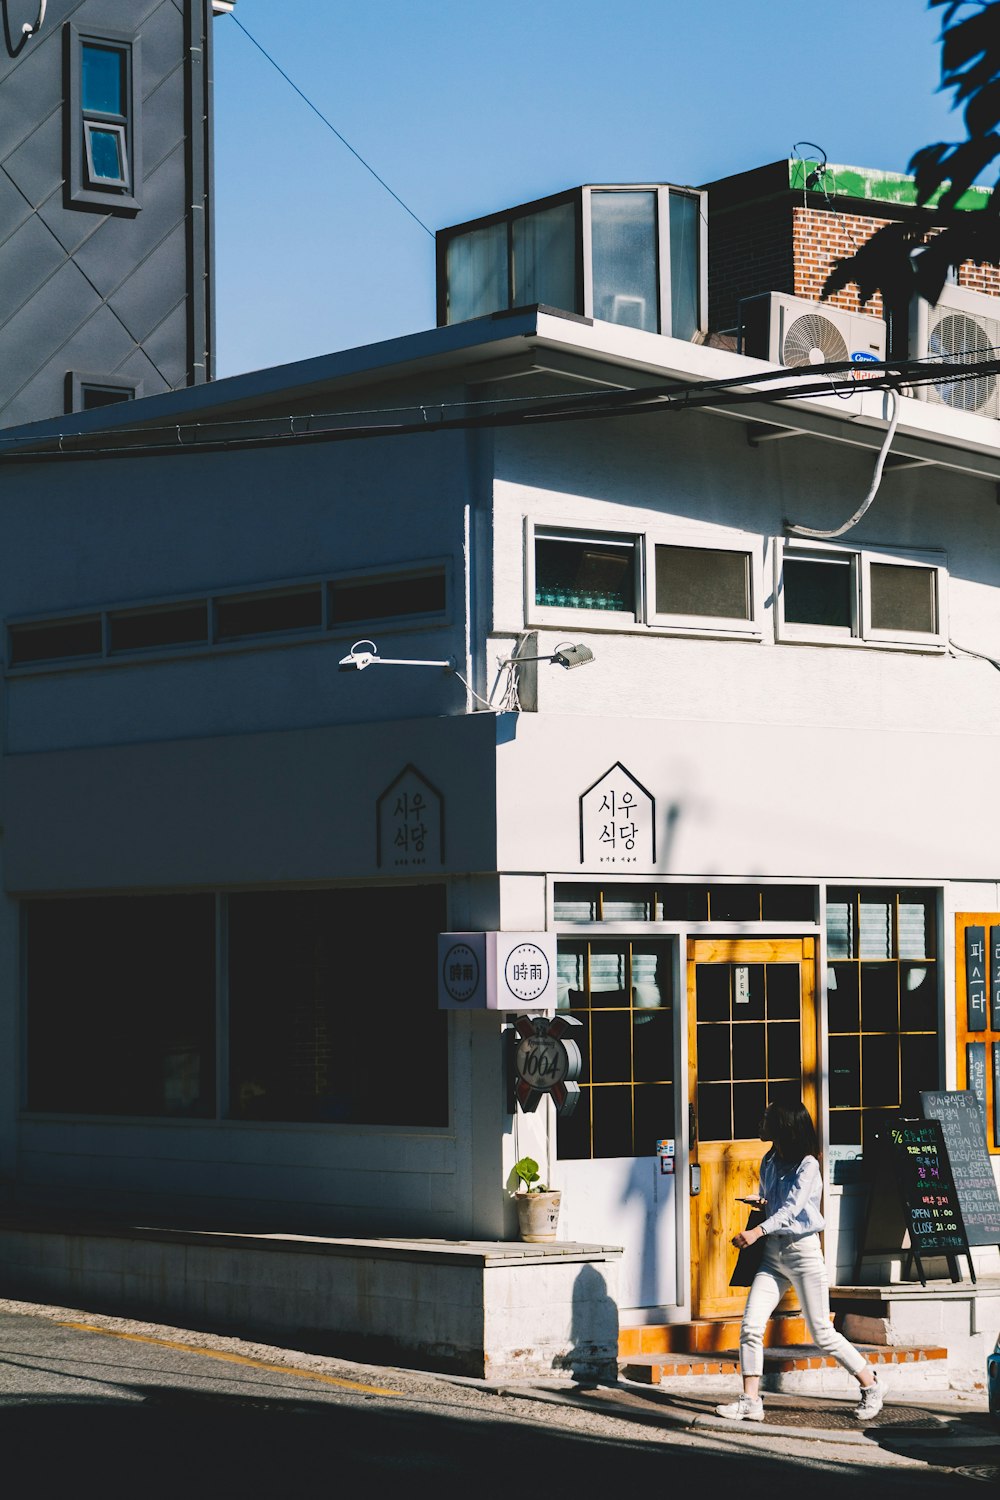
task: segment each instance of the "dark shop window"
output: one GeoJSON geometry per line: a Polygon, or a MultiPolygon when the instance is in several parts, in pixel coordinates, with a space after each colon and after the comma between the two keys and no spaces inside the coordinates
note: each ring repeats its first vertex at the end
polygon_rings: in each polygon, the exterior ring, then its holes
{"type": "Polygon", "coordinates": [[[431,572],[365,579],[350,579],[336,580],[330,584],[330,624],[334,626],[378,619],[410,616],[444,614],[446,607],[446,594],[444,569],[436,569],[431,572]]]}
{"type": "Polygon", "coordinates": [[[316,585],[310,588],[217,599],[215,607],[216,639],[221,641],[253,636],[318,628],[322,621],[322,599],[320,587],[316,585]]]}
{"type": "Polygon", "coordinates": [[[208,607],[203,601],[190,605],[140,611],[109,614],[109,650],[113,652],[154,649],[175,645],[208,642],[208,607]]]}
{"type": "Polygon", "coordinates": [[[436,1008],[436,940],[445,923],[444,887],[427,887],[255,893],[229,897],[230,1116],[251,1120],[423,1126],[446,1125],[448,1117],[447,1016],[436,1008]]]}
{"type": "Polygon", "coordinates": [[[28,1056],[27,1106],[31,1110],[94,1115],[173,1117],[212,1117],[215,1112],[215,904],[212,895],[191,896],[91,898],[28,901],[25,906],[28,1056]]]}
{"type": "Polygon", "coordinates": [[[102,649],[102,623],[100,615],[84,618],[54,621],[36,625],[27,624],[15,625],[9,628],[8,660],[11,665],[51,661],[88,656],[100,656],[102,649]]]}

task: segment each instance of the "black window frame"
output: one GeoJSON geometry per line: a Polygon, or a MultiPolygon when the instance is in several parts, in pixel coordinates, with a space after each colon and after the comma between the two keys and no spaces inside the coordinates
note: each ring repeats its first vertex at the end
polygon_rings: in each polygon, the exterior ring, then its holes
{"type": "Polygon", "coordinates": [[[123,401],[138,399],[143,396],[143,381],[111,374],[70,370],[66,375],[65,406],[66,414],[76,414],[97,408],[88,408],[84,402],[87,390],[95,390],[122,393],[116,400],[101,404],[106,405],[119,404],[123,401]]]}
{"type": "Polygon", "coordinates": [[[574,208],[575,222],[574,271],[575,301],[573,308],[551,310],[567,315],[583,317],[584,292],[584,252],[582,226],[584,188],[575,188],[494,213],[439,231],[436,236],[437,321],[439,326],[449,325],[448,266],[448,249],[451,242],[463,235],[502,224],[506,226],[506,270],[507,292],[505,306],[477,316],[487,317],[516,310],[519,305],[515,300],[514,278],[513,227],[515,221],[568,204],[574,208]]]}
{"type": "Polygon", "coordinates": [[[137,35],[108,30],[93,32],[67,21],[64,30],[66,90],[65,127],[65,186],[67,206],[133,216],[141,208],[142,164],[141,135],[141,71],[140,40],[137,35]],[[82,51],[86,45],[120,52],[123,57],[124,113],[119,115],[83,109],[82,51]],[[93,128],[112,130],[120,136],[125,168],[124,178],[117,183],[94,176],[89,136],[93,128]]]}

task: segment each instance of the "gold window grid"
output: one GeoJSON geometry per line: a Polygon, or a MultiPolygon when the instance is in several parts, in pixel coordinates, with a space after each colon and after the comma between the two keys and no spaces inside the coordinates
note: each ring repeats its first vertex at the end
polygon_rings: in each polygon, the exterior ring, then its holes
{"type": "MultiPolygon", "coordinates": [[[[937,1023],[929,1027],[911,1027],[902,1025],[902,973],[910,965],[927,968],[933,977],[933,993],[937,996],[938,974],[935,948],[934,907],[932,893],[924,890],[860,887],[850,889],[852,953],[844,957],[828,955],[827,969],[852,967],[857,971],[855,980],[858,998],[858,1027],[834,1028],[830,1023],[829,992],[827,996],[828,1033],[830,1037],[856,1037],[858,1041],[858,1104],[829,1105],[830,1115],[857,1114],[864,1135],[864,1120],[898,1113],[902,1105],[903,1091],[901,1038],[923,1036],[938,1039],[937,1023]],[[896,1039],[896,1103],[865,1104],[863,1038],[872,1036],[888,1036],[896,1039]],[[865,1027],[863,1023],[862,971],[864,967],[882,967],[895,969],[896,1025],[894,1029],[865,1027]],[[868,956],[860,953],[861,936],[861,904],[874,902],[882,896],[889,906],[889,957],[868,956]],[[917,904],[921,900],[927,911],[924,947],[930,952],[900,956],[900,904],[917,904]]],[[[844,888],[830,887],[828,901],[848,893],[844,888]]]]}
{"type": "MultiPolygon", "coordinates": [[[[798,1082],[802,1079],[801,1018],[777,1017],[772,1020],[768,1014],[768,969],[774,965],[765,962],[760,965],[764,971],[764,1017],[737,1019],[733,1014],[733,971],[738,965],[727,964],[730,1002],[730,1017],[725,1020],[702,1021],[696,1015],[695,1024],[699,1031],[703,1027],[740,1027],[763,1026],[765,1046],[765,1074],[761,1077],[735,1078],[732,1069],[732,1060],[737,1044],[736,1036],[732,1035],[730,1049],[730,1075],[728,1079],[698,1080],[699,1092],[702,1087],[728,1087],[730,1092],[729,1104],[730,1130],[735,1131],[733,1097],[732,1092],[735,1085],[763,1083],[767,1093],[767,1085],[789,1082],[787,1074],[772,1074],[770,1067],[770,1025],[782,1025],[795,1029],[799,1043],[799,1067],[798,1082]]],[[[716,969],[716,964],[704,966],[716,969]]],[[[732,1134],[726,1139],[737,1138],[732,1134]]]]}
{"type": "MultiPolygon", "coordinates": [[[[633,978],[633,941],[622,939],[627,961],[626,985],[629,995],[629,1005],[595,1005],[591,1003],[584,1007],[574,1007],[567,1012],[582,1020],[586,1029],[586,1056],[588,1060],[590,1077],[588,1081],[580,1083],[581,1095],[592,1095],[594,1090],[629,1087],[630,1125],[633,1147],[635,1143],[635,1089],[659,1086],[674,1086],[674,1077],[647,1079],[637,1083],[635,1079],[635,1028],[634,1017],[637,1013],[666,1014],[672,1018],[674,1010],[672,995],[668,1005],[657,1007],[642,1006],[635,1003],[636,988],[633,978]],[[593,1079],[593,1035],[592,1018],[595,1013],[629,1016],[629,1079],[604,1080],[596,1084],[593,1079]]],[[[586,949],[585,994],[590,1001],[594,995],[619,992],[592,991],[591,986],[591,959],[594,945],[584,939],[580,945],[586,949]]],[[[594,1109],[590,1104],[589,1159],[595,1159],[594,1109]]],[[[671,940],[666,938],[663,945],[666,950],[671,940]]]]}
{"type": "MultiPolygon", "coordinates": [[[[785,891],[792,888],[788,883],[756,884],[692,882],[673,882],[655,885],[622,883],[596,886],[592,883],[557,882],[554,904],[573,900],[573,892],[581,903],[588,899],[594,908],[591,918],[556,919],[571,922],[602,922],[668,921],[677,923],[696,922],[772,922],[782,925],[815,925],[816,916],[765,917],[763,911],[765,897],[769,891],[785,891]],[[704,911],[666,918],[663,914],[666,906],[682,889],[705,897],[704,911]],[[649,910],[646,916],[605,915],[605,903],[619,903],[626,898],[624,892],[635,892],[635,904],[644,903],[649,910]],[[720,908],[736,897],[748,897],[757,909],[735,917],[720,908]]],[[[804,884],[793,888],[814,894],[815,886],[804,884]]]]}

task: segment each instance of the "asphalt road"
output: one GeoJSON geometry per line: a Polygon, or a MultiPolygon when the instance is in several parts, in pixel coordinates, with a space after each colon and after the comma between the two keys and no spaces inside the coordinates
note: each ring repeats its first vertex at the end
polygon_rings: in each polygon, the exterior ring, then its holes
{"type": "Polygon", "coordinates": [[[752,1496],[929,1496],[982,1490],[967,1478],[892,1452],[808,1441],[777,1432],[772,1443],[742,1433],[702,1434],[541,1401],[415,1372],[369,1367],[197,1333],[64,1310],[0,1302],[0,1467],[4,1494],[46,1500],[51,1496],[149,1497],[326,1494],[433,1494],[436,1500],[510,1500],[520,1494],[616,1497],[622,1491],[655,1487],[655,1493],[752,1496]]]}

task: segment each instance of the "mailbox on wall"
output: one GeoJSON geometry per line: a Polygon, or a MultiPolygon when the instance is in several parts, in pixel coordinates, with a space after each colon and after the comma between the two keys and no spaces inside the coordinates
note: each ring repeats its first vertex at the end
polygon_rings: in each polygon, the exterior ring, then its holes
{"type": "Polygon", "coordinates": [[[438,934],[438,1008],[447,1010],[554,1011],[556,1003],[556,941],[553,932],[454,932],[438,934]]]}

